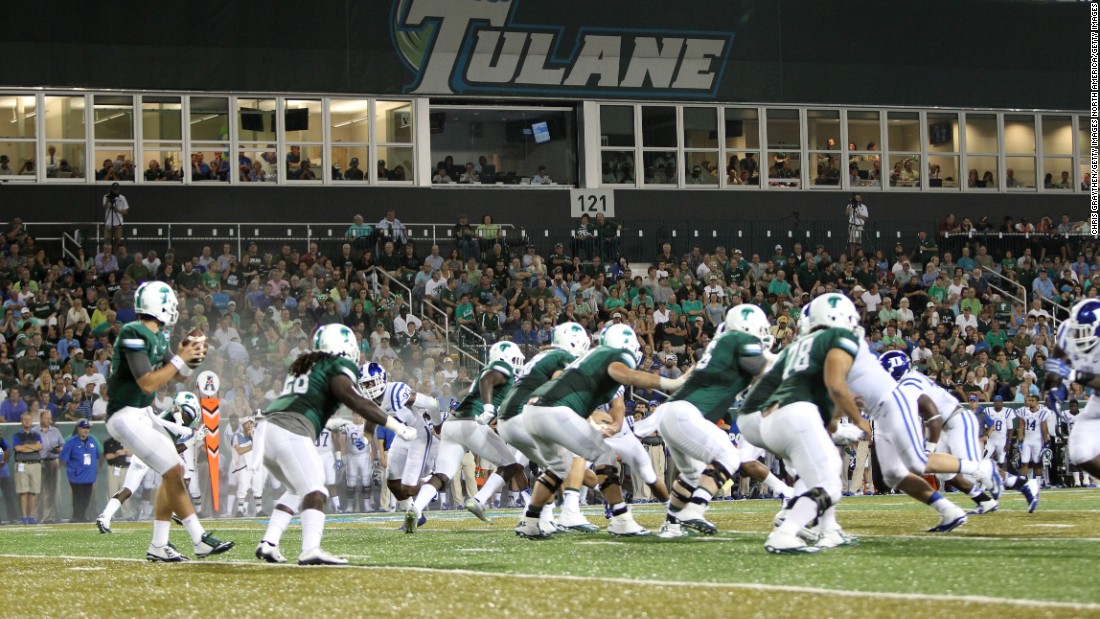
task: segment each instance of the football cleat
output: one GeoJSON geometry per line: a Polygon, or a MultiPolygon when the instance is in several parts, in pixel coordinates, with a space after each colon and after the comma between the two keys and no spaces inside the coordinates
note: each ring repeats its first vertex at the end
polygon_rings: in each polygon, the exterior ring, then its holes
{"type": "Polygon", "coordinates": [[[856,537],[847,534],[839,528],[824,530],[814,545],[817,548],[825,549],[846,546],[851,546],[858,545],[859,541],[856,537]]]}
{"type": "Polygon", "coordinates": [[[778,530],[774,530],[768,537],[765,542],[765,548],[769,553],[778,554],[793,554],[812,553],[819,552],[821,548],[809,545],[797,536],[784,533],[778,530]]]}
{"type": "Polygon", "coordinates": [[[966,513],[973,515],[980,515],[995,512],[999,507],[999,502],[996,500],[989,500],[977,504],[975,508],[966,513]]]}
{"type": "Polygon", "coordinates": [[[153,562],[163,562],[167,563],[182,562],[189,560],[181,554],[170,544],[158,547],[151,544],[147,547],[146,560],[153,562]]]}
{"type": "Polygon", "coordinates": [[[193,546],[193,550],[196,557],[201,558],[226,552],[235,546],[235,542],[227,541],[222,541],[215,537],[209,531],[202,536],[201,541],[193,546]]]}
{"type": "Polygon", "coordinates": [[[994,463],[990,460],[982,460],[979,465],[979,469],[974,476],[981,484],[984,489],[988,491],[990,495],[994,500],[998,500],[1003,490],[1003,481],[994,463]]]}
{"type": "Polygon", "coordinates": [[[308,551],[304,552],[299,555],[298,562],[299,565],[348,565],[348,562],[346,558],[336,556],[318,547],[308,551]]]}
{"type": "Polygon", "coordinates": [[[281,553],[277,545],[273,545],[266,541],[262,541],[257,547],[255,553],[256,558],[271,563],[275,563],[280,564],[288,561],[281,553]]]}
{"type": "Polygon", "coordinates": [[[697,535],[692,529],[684,529],[680,523],[671,523],[666,521],[662,525],[657,534],[657,537],[663,539],[674,539],[678,538],[691,537],[697,535]]]}
{"type": "Polygon", "coordinates": [[[589,533],[597,532],[601,529],[597,526],[592,524],[581,514],[567,514],[563,512],[560,516],[557,522],[558,527],[566,531],[589,533]]]}
{"type": "Polygon", "coordinates": [[[484,506],[475,498],[470,498],[465,501],[464,506],[465,509],[487,524],[492,524],[491,519],[486,514],[484,506]]]}
{"type": "Polygon", "coordinates": [[[528,539],[537,540],[550,539],[552,534],[550,534],[541,529],[537,520],[529,520],[525,518],[516,525],[515,529],[516,535],[528,539]]]}
{"type": "MultiPolygon", "coordinates": [[[[802,527],[797,534],[804,542],[811,545],[815,544],[820,536],[819,532],[816,528],[806,527],[802,527]]],[[[789,509],[783,509],[778,512],[773,519],[773,526],[776,530],[784,523],[789,513],[789,509]]]]}
{"type": "Polygon", "coordinates": [[[95,523],[98,529],[101,534],[110,534],[111,532],[110,523],[103,515],[99,515],[96,520],[95,523]]]}
{"type": "Polygon", "coordinates": [[[1033,479],[1027,481],[1025,485],[1020,488],[1020,491],[1028,502],[1028,513],[1032,513],[1037,509],[1039,502],[1039,497],[1040,489],[1038,481],[1033,479]]]}
{"type": "Polygon", "coordinates": [[[646,536],[651,533],[635,521],[631,512],[612,517],[608,528],[608,532],[615,536],[646,536]]]}
{"type": "Polygon", "coordinates": [[[714,535],[718,531],[715,525],[705,519],[705,508],[699,504],[689,503],[677,512],[674,515],[682,526],[685,528],[693,530],[704,535],[714,535]]]}
{"type": "Polygon", "coordinates": [[[967,522],[967,513],[960,508],[955,507],[942,515],[941,522],[937,525],[927,530],[928,532],[939,533],[945,533],[951,531],[967,522]]]}

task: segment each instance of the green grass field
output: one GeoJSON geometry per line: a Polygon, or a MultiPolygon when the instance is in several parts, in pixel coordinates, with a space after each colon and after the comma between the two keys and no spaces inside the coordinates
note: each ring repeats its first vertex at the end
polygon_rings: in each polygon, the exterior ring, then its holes
{"type": "MultiPolygon", "coordinates": [[[[901,496],[851,498],[840,504],[840,523],[861,540],[858,546],[799,556],[772,556],[762,548],[777,501],[718,502],[709,513],[722,532],[718,536],[670,540],[651,538],[616,539],[605,533],[563,535],[540,543],[517,538],[511,530],[519,514],[514,510],[493,511],[494,524],[487,526],[464,512],[429,512],[429,523],[412,536],[396,531],[401,519],[394,515],[333,517],[327,526],[324,547],[352,560],[349,568],[306,568],[262,564],[251,556],[266,524],[256,519],[210,521],[206,525],[239,545],[219,558],[176,565],[152,565],[142,560],[151,532],[149,523],[115,523],[113,535],[100,535],[92,524],[0,528],[0,558],[6,586],[0,617],[186,617],[202,615],[243,617],[384,615],[469,617],[524,616],[684,617],[881,616],[913,611],[925,616],[1100,617],[1100,490],[1045,491],[1039,511],[1027,515],[1019,495],[1006,494],[1000,512],[971,518],[969,524],[945,536],[922,532],[938,520],[931,510],[901,496]],[[15,593],[34,591],[34,609],[19,613],[15,593]]],[[[641,505],[635,511],[641,524],[656,530],[663,516],[659,506],[641,505]]],[[[300,530],[295,522],[282,541],[283,552],[293,561],[299,549],[300,530]]],[[[175,526],[171,540],[187,555],[191,547],[183,530],[175,526]]],[[[602,513],[592,512],[589,520],[604,525],[602,513]]]]}

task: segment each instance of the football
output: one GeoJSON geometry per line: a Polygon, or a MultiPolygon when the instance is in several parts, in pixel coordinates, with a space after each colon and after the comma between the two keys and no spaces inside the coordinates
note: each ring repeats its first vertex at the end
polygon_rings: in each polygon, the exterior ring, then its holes
{"type": "Polygon", "coordinates": [[[204,362],[207,350],[207,337],[197,326],[188,332],[183,341],[184,345],[195,343],[201,344],[201,355],[187,364],[192,368],[196,368],[204,362]]]}

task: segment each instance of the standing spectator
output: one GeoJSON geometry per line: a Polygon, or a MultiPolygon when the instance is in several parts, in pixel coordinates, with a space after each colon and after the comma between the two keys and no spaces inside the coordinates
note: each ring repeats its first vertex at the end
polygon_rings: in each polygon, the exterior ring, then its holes
{"type": "Polygon", "coordinates": [[[18,423],[21,419],[28,409],[26,402],[20,398],[20,388],[14,385],[9,388],[7,400],[0,404],[0,420],[10,423],[18,423]]]}
{"type": "Polygon", "coordinates": [[[90,435],[91,425],[87,419],[77,422],[75,434],[66,441],[61,452],[60,460],[64,463],[72,492],[73,511],[71,522],[88,522],[87,512],[92,495],[93,486],[96,480],[100,454],[103,450],[97,439],[90,435]]]}
{"type": "Polygon", "coordinates": [[[460,256],[463,261],[467,261],[472,258],[480,259],[480,251],[477,239],[475,226],[470,225],[467,213],[459,214],[458,221],[452,228],[455,241],[460,252],[460,256]]]}
{"type": "Polygon", "coordinates": [[[12,451],[9,445],[0,434],[0,495],[2,495],[5,509],[5,518],[8,523],[14,524],[16,515],[18,510],[15,498],[16,494],[8,465],[8,460],[11,459],[12,451]]]}
{"type": "Polygon", "coordinates": [[[40,417],[38,431],[43,446],[40,452],[42,463],[42,490],[36,513],[39,522],[46,523],[56,523],[60,522],[58,510],[59,457],[62,450],[64,440],[60,431],[53,423],[53,414],[48,410],[42,410],[40,417]]]}
{"type": "Polygon", "coordinates": [[[40,453],[42,446],[39,435],[33,426],[33,420],[30,413],[23,413],[21,418],[22,428],[13,435],[12,444],[16,464],[15,479],[15,490],[20,496],[21,524],[36,524],[35,516],[37,497],[41,490],[41,458],[40,453]]]}
{"type": "Polygon", "coordinates": [[[378,222],[376,227],[380,242],[392,241],[395,252],[400,250],[407,241],[404,225],[395,216],[395,211],[392,209],[387,210],[384,218],[378,222]]]}
{"type": "Polygon", "coordinates": [[[124,223],[124,218],[128,211],[129,207],[125,196],[120,194],[120,185],[116,182],[110,186],[110,191],[103,197],[103,206],[105,210],[105,237],[112,240],[116,243],[122,240],[122,227],[124,223]]]}
{"type": "Polygon", "coordinates": [[[859,194],[854,194],[846,207],[846,213],[848,220],[848,234],[849,258],[854,259],[858,251],[862,245],[862,239],[864,227],[869,215],[867,207],[862,201],[862,196],[859,194]]]}

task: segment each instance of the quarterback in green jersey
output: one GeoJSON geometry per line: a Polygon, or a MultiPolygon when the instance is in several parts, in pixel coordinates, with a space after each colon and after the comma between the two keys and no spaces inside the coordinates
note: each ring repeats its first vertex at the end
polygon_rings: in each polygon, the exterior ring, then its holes
{"type": "Polygon", "coordinates": [[[615,535],[645,535],[649,532],[636,523],[622,497],[619,474],[611,447],[603,440],[618,433],[622,427],[625,408],[622,396],[617,394],[621,385],[670,391],[679,387],[690,373],[674,380],[636,370],[641,352],[636,332],[624,325],[616,324],[605,328],[601,334],[600,345],[572,363],[556,378],[535,390],[522,415],[525,427],[537,446],[539,456],[547,465],[535,488],[524,518],[516,527],[517,536],[539,540],[548,536],[537,524],[543,507],[557,491],[569,469],[569,454],[577,454],[594,464],[601,491],[611,507],[612,516],[608,531],[615,535]],[[598,407],[609,403],[609,413],[594,413],[598,407]]]}
{"type": "Polygon", "coordinates": [[[255,465],[263,464],[271,474],[289,489],[277,500],[266,532],[255,552],[257,558],[274,563],[286,562],[277,545],[294,515],[299,510],[302,527],[302,551],[298,558],[299,565],[346,565],[347,560],[333,555],[320,547],[325,522],[324,507],[328,499],[324,466],[315,444],[316,438],[342,404],[371,424],[382,425],[407,440],[417,435],[415,430],[386,415],[379,406],[365,397],[358,387],[360,376],[358,343],[353,332],[344,325],[334,322],[318,329],[313,340],[313,351],[300,355],[291,365],[280,396],[267,407],[253,434],[253,449],[257,454],[255,465]]]}
{"type": "Polygon", "coordinates": [[[763,340],[771,340],[767,316],[756,305],[742,304],[730,309],[717,337],[709,344],[688,380],[654,414],[658,429],[680,474],[672,488],[672,497],[660,537],[683,537],[682,527],[705,534],[713,534],[718,530],[705,519],[705,512],[712,498],[741,466],[741,460],[727,433],[715,424],[725,416],[738,394],[745,390],[756,376],[763,372],[767,363],[763,340]]]}
{"type": "Polygon", "coordinates": [[[205,343],[184,339],[174,355],[169,353],[169,333],[178,318],[178,301],[173,289],[164,282],[154,281],[141,285],[135,293],[136,320],[123,326],[117,339],[108,385],[109,393],[107,428],[111,435],[138,458],[162,477],[154,502],[153,536],[146,553],[146,559],[156,562],[179,562],[187,559],[168,543],[169,530],[173,513],[180,519],[192,540],[195,555],[200,558],[225,552],[234,546],[234,542],[224,542],[206,532],[199,521],[184,481],[184,470],[173,440],[157,422],[151,405],[157,390],[180,377],[190,376],[192,366],[205,356],[205,343]]]}
{"type": "Polygon", "coordinates": [[[844,294],[828,293],[817,298],[805,307],[800,327],[803,334],[784,350],[775,364],[753,388],[747,396],[737,423],[746,440],[783,458],[798,474],[809,490],[794,501],[784,522],[769,535],[764,548],[773,553],[815,552],[823,548],[846,544],[847,540],[821,539],[816,546],[809,546],[797,534],[813,520],[820,517],[821,529],[836,537],[841,536],[834,508],[841,497],[841,460],[826,426],[834,426],[834,407],[850,419],[870,437],[870,425],[861,415],[847,384],[847,376],[858,350],[862,330],[859,326],[859,314],[853,303],[844,294]]]}

